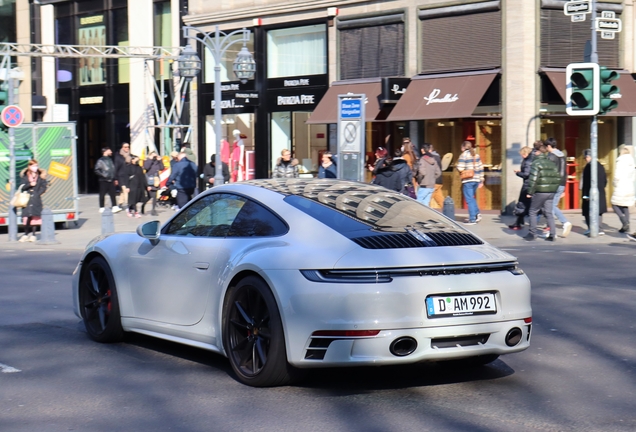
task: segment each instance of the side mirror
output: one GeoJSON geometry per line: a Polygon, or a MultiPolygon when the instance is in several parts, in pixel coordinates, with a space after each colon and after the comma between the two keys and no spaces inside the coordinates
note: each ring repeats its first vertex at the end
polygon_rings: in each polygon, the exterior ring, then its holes
{"type": "Polygon", "coordinates": [[[147,222],[138,226],[136,231],[139,236],[150,240],[154,245],[158,241],[160,234],[160,222],[156,220],[154,221],[147,222]]]}

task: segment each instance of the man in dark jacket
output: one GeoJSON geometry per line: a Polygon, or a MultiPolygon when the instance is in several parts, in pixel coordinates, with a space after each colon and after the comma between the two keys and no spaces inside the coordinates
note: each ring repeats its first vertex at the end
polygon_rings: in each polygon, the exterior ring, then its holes
{"type": "Polygon", "coordinates": [[[192,197],[196,186],[197,170],[196,164],[188,159],[186,153],[183,152],[178,154],[178,162],[173,164],[170,176],[167,183],[170,184],[174,184],[177,191],[176,201],[179,209],[183,208],[192,197]]]}
{"type": "Polygon", "coordinates": [[[562,224],[563,228],[562,237],[567,237],[573,225],[568,221],[558,206],[560,200],[564,193],[567,179],[566,166],[566,157],[564,153],[557,148],[557,143],[556,139],[551,137],[544,141],[545,144],[548,151],[548,158],[556,164],[561,177],[560,183],[553,200],[553,211],[554,217],[558,219],[562,224]]]}
{"type": "Polygon", "coordinates": [[[99,188],[99,198],[100,214],[104,211],[105,196],[107,192],[110,197],[111,201],[112,212],[115,213],[121,211],[120,207],[116,205],[115,194],[115,186],[114,182],[115,178],[115,166],[111,158],[112,154],[112,150],[108,147],[104,147],[102,150],[102,157],[95,163],[94,171],[98,178],[99,188]]]}
{"type": "Polygon", "coordinates": [[[120,189],[119,202],[120,206],[123,208],[127,207],[128,203],[128,193],[129,189],[128,184],[128,176],[129,166],[131,162],[130,143],[124,142],[119,152],[114,155],[115,174],[114,185],[120,189]]]}
{"type": "Polygon", "coordinates": [[[542,144],[539,148],[540,153],[532,162],[528,179],[528,196],[532,199],[529,212],[530,231],[524,238],[525,241],[533,241],[537,235],[537,213],[541,209],[547,220],[550,232],[546,239],[548,241],[554,241],[556,233],[553,211],[553,200],[560,183],[561,177],[557,166],[548,158],[546,146],[542,144]]]}
{"type": "MultiPolygon", "coordinates": [[[[215,161],[216,156],[217,155],[213,154],[209,163],[204,166],[203,171],[203,176],[206,189],[208,189],[214,186],[216,172],[215,161]]],[[[230,177],[229,168],[227,163],[222,162],[222,172],[224,183],[229,183],[230,177]]]]}

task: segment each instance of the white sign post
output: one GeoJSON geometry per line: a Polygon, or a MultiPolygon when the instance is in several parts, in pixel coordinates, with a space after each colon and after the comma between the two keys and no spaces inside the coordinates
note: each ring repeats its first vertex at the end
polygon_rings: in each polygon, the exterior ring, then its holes
{"type": "Polygon", "coordinates": [[[365,106],[366,96],[363,94],[350,94],[346,95],[338,95],[338,151],[337,170],[339,179],[349,180],[363,182],[364,178],[365,138],[365,106]]]}
{"type": "Polygon", "coordinates": [[[581,1],[570,1],[565,3],[563,11],[566,16],[570,16],[572,22],[581,22],[586,20],[586,15],[591,13],[591,5],[589,0],[583,0],[581,1]]]}

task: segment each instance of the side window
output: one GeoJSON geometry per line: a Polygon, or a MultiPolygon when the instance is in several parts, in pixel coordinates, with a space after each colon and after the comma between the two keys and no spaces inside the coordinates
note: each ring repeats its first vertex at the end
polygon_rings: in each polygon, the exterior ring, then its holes
{"type": "Polygon", "coordinates": [[[164,232],[165,234],[187,236],[216,237],[226,237],[237,216],[247,201],[245,198],[227,194],[213,194],[204,197],[194,203],[188,207],[176,218],[171,222],[164,232]]]}
{"type": "Polygon", "coordinates": [[[254,237],[275,236],[284,235],[288,230],[287,226],[280,218],[264,207],[251,200],[246,200],[232,224],[228,237],[254,237]]]}

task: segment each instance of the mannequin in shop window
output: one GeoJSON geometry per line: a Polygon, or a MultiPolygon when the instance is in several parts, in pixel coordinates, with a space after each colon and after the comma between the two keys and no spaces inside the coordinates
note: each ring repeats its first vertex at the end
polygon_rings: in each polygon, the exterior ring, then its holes
{"type": "Polygon", "coordinates": [[[243,134],[237,129],[233,130],[234,141],[232,151],[230,155],[229,165],[231,172],[231,182],[241,181],[245,179],[244,148],[244,144],[243,139],[248,137],[243,134]]]}

